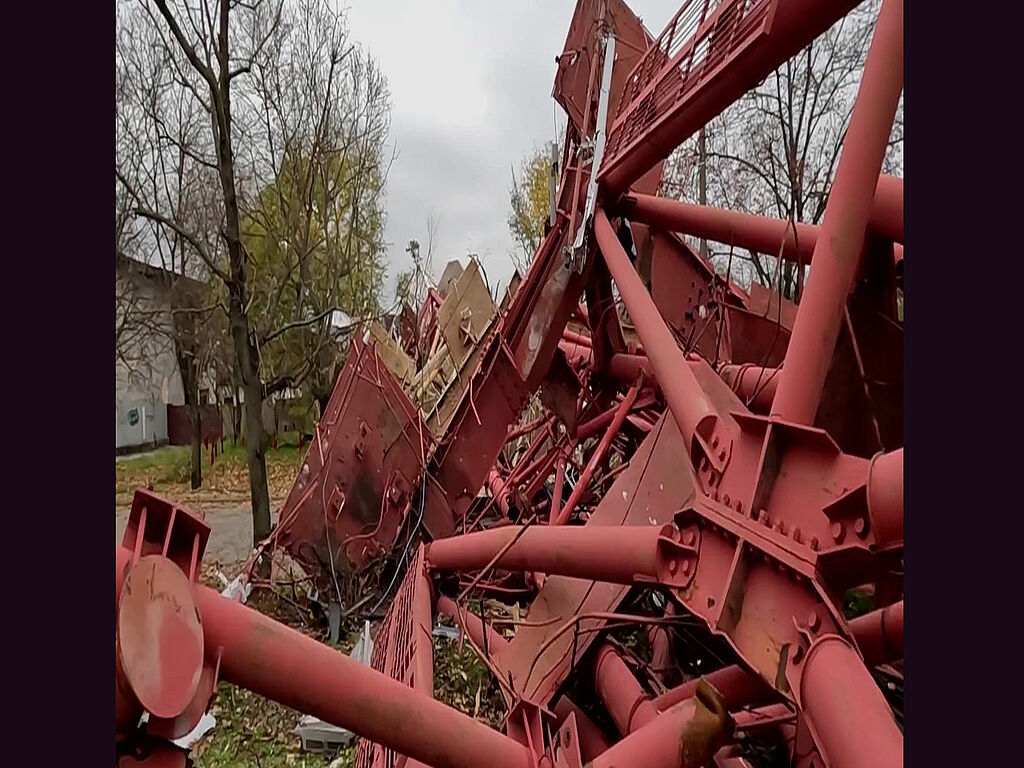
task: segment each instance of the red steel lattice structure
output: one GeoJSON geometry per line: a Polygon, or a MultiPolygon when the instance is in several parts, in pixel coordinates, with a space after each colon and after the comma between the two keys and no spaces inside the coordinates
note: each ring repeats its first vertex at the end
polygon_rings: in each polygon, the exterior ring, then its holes
{"type": "MultiPolygon", "coordinates": [[[[282,546],[325,587],[384,566],[390,607],[379,629],[371,669],[196,583],[209,526],[188,511],[147,491],[138,490],[116,564],[116,721],[120,765],[185,765],[186,753],[170,744],[197,724],[221,678],[360,734],[359,766],[503,767],[758,766],[770,744],[793,766],[902,766],[902,726],[876,677],[902,682],[903,632],[902,327],[896,312],[897,262],[903,258],[902,181],[879,173],[903,85],[903,1],[883,0],[822,225],[761,218],[657,197],[662,163],[673,149],[857,5],[847,0],[688,0],[655,40],[621,0],[578,0],[559,65],[553,95],[570,116],[554,221],[514,295],[485,324],[458,313],[460,343],[470,340],[447,395],[427,413],[375,342],[356,340],[273,535],[258,550],[282,546]],[[435,614],[451,615],[500,685],[509,711],[502,734],[434,699],[431,628],[435,614]],[[709,238],[812,265],[798,305],[755,285],[746,293],[687,245],[681,234],[709,238]],[[503,633],[467,601],[484,594],[518,602],[528,617],[503,633]],[[851,621],[842,608],[847,589],[871,586],[878,608],[851,621]],[[642,628],[650,650],[638,653],[621,640],[628,628],[642,628]]],[[[447,297],[432,289],[418,316],[408,311],[398,345],[425,369],[451,316],[447,297]]]]}

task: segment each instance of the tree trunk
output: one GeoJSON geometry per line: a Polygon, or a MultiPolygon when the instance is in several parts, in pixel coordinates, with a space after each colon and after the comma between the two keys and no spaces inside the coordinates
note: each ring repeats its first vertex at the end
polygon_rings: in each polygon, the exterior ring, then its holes
{"type": "Polygon", "coordinates": [[[196,398],[193,397],[189,407],[190,418],[192,423],[191,449],[191,487],[193,491],[202,486],[202,436],[201,413],[196,398]]]}
{"type": "Polygon", "coordinates": [[[247,460],[249,473],[253,526],[253,546],[269,536],[271,526],[269,498],[265,460],[266,446],[266,437],[262,422],[262,387],[255,359],[255,352],[250,344],[247,324],[241,303],[232,295],[230,305],[230,322],[234,347],[243,384],[247,460]]]}
{"type": "Polygon", "coordinates": [[[237,391],[238,391],[237,384],[235,384],[235,389],[232,398],[231,408],[233,432],[232,435],[233,445],[237,447],[241,434],[242,425],[241,414],[241,410],[239,406],[237,391]]]}
{"type": "MultiPolygon", "coordinates": [[[[202,461],[201,446],[202,442],[201,419],[198,398],[198,374],[194,361],[194,350],[188,352],[178,349],[177,354],[179,370],[182,380],[185,401],[191,424],[191,489],[196,490],[202,486],[202,461]]],[[[178,345],[182,344],[179,339],[178,345]]]]}

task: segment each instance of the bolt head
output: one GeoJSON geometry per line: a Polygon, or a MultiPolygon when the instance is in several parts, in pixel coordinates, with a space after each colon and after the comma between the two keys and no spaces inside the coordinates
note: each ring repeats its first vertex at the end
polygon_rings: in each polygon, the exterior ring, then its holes
{"type": "Polygon", "coordinates": [[[678,567],[677,560],[673,559],[668,561],[668,569],[671,574],[675,574],[678,567]]]}
{"type": "Polygon", "coordinates": [[[832,524],[831,529],[832,537],[837,543],[841,543],[845,537],[845,530],[843,524],[837,521],[832,524]]]}
{"type": "Polygon", "coordinates": [[[726,451],[723,449],[719,452],[718,457],[721,462],[724,462],[726,458],[726,451]]]}
{"type": "Polygon", "coordinates": [[[858,537],[862,538],[866,537],[867,533],[867,523],[864,517],[858,517],[854,524],[854,528],[856,533],[858,537]]]}
{"type": "Polygon", "coordinates": [[[813,612],[808,615],[808,626],[812,631],[816,631],[820,628],[821,624],[820,616],[817,613],[813,612]]]}
{"type": "Polygon", "coordinates": [[[711,445],[713,448],[717,448],[720,442],[719,434],[713,434],[711,440],[711,445]]]}
{"type": "Polygon", "coordinates": [[[817,551],[819,547],[819,541],[816,536],[812,536],[809,542],[810,547],[813,551],[817,551]]]}
{"type": "Polygon", "coordinates": [[[795,663],[799,663],[802,661],[804,654],[804,648],[799,644],[794,647],[792,654],[792,661],[795,663]]]}
{"type": "Polygon", "coordinates": [[[692,567],[690,560],[684,560],[682,564],[682,571],[684,575],[689,575],[692,567]]]}
{"type": "Polygon", "coordinates": [[[696,536],[693,531],[687,531],[683,537],[683,541],[685,545],[690,546],[695,543],[696,536]]]}
{"type": "Polygon", "coordinates": [[[730,504],[730,498],[729,494],[724,494],[723,499],[723,503],[727,506],[731,505],[730,504]]]}
{"type": "Polygon", "coordinates": [[[735,503],[735,508],[737,512],[738,513],[742,513],[743,509],[743,505],[741,500],[736,498],[735,503]]]}

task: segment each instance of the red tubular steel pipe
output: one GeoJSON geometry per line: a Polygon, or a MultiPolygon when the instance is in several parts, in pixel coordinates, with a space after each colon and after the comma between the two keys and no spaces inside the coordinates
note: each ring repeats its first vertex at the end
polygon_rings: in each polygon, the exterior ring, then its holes
{"type": "Polygon", "coordinates": [[[560,451],[556,459],[555,468],[555,474],[552,500],[549,512],[549,521],[557,518],[561,509],[562,497],[564,490],[564,480],[567,461],[564,452],[560,451]]]}
{"type": "Polygon", "coordinates": [[[546,413],[543,413],[532,421],[520,427],[510,430],[506,438],[506,442],[508,442],[533,432],[545,423],[549,417],[546,413]]]}
{"type": "Polygon", "coordinates": [[[492,496],[495,500],[504,517],[508,517],[509,512],[508,493],[505,481],[497,470],[493,468],[488,472],[487,484],[492,496]]]}
{"type": "Polygon", "coordinates": [[[827,373],[831,365],[848,295],[855,279],[873,198],[903,85],[903,0],[884,0],[877,22],[813,258],[815,266],[811,269],[792,332],[771,413],[773,417],[803,424],[813,424],[827,373]]]}
{"type": "MultiPolygon", "coordinates": [[[[850,623],[850,628],[867,665],[874,666],[892,661],[903,657],[903,601],[853,619],[850,623]]],[[[703,677],[722,694],[730,710],[750,706],[759,706],[774,701],[777,697],[774,691],[754,674],[749,673],[738,665],[730,665],[703,677]]],[[[697,678],[669,690],[653,699],[653,703],[660,712],[696,695],[697,678]]]]}
{"type": "Polygon", "coordinates": [[[562,696],[556,703],[552,710],[557,718],[557,723],[559,727],[570,714],[575,714],[579,744],[580,755],[584,761],[589,761],[606,750],[610,745],[604,734],[587,714],[577,706],[566,696],[562,696]]]}
{"type": "Polygon", "coordinates": [[[692,565],[687,558],[689,551],[673,538],[678,532],[673,525],[657,526],[505,526],[436,540],[426,545],[426,558],[431,568],[441,571],[469,571],[485,567],[501,552],[493,567],[516,571],[539,571],[543,573],[624,584],[657,582],[667,584],[688,582],[684,572],[692,565]]]}
{"type": "Polygon", "coordinates": [[[653,380],[653,370],[646,356],[621,353],[617,353],[612,355],[609,361],[608,372],[612,378],[622,383],[630,384],[635,382],[640,373],[644,373],[648,381],[653,380]]]}
{"type": "Polygon", "coordinates": [[[681,735],[694,718],[697,706],[692,698],[665,712],[611,746],[592,761],[589,768],[678,768],[697,764],[683,761],[681,735]]]}
{"type": "Polygon", "coordinates": [[[893,543],[902,542],[903,538],[904,448],[892,452],[876,454],[871,461],[868,472],[867,489],[867,498],[868,510],[876,542],[881,546],[893,543]]]}
{"type": "Polygon", "coordinates": [[[568,328],[564,328],[562,335],[562,338],[566,341],[590,348],[592,347],[592,341],[589,336],[585,336],[568,328]]]}
{"type": "Polygon", "coordinates": [[[531,463],[535,455],[550,436],[549,431],[547,427],[550,423],[550,418],[545,423],[544,428],[540,433],[536,435],[530,445],[519,460],[516,465],[511,471],[509,476],[505,482],[506,487],[511,488],[515,488],[526,474],[525,470],[532,465],[531,463]]]}
{"type": "Polygon", "coordinates": [[[622,199],[621,210],[629,220],[644,223],[661,229],[699,237],[776,256],[782,247],[782,258],[810,263],[819,228],[810,224],[796,223],[795,232],[788,221],[643,194],[632,193],[622,199]]]}
{"type": "Polygon", "coordinates": [[[549,525],[564,525],[569,519],[572,512],[589,485],[594,473],[603,460],[633,405],[639,391],[638,385],[634,385],[626,393],[604,435],[592,454],[565,504],[556,516],[549,517],[549,525]]]}
{"type": "MultiPolygon", "coordinates": [[[[310,714],[436,768],[533,768],[534,763],[529,749],[478,721],[371,668],[202,585],[194,585],[194,598],[202,620],[207,657],[220,656],[220,678],[304,713],[310,714]]],[[[123,566],[130,561],[131,553],[118,545],[116,557],[119,583],[123,566]]]]}
{"type": "Polygon", "coordinates": [[[749,363],[743,364],[730,364],[722,366],[718,374],[753,412],[766,414],[769,412],[778,387],[780,372],[778,368],[757,366],[749,363]]]}
{"type": "Polygon", "coordinates": [[[576,436],[577,442],[581,442],[604,429],[611,423],[617,412],[619,407],[618,402],[612,407],[582,424],[578,426],[576,436]]]}
{"type": "MultiPolygon", "coordinates": [[[[632,193],[621,199],[620,210],[629,220],[651,225],[661,229],[704,238],[774,256],[781,252],[784,259],[810,263],[821,228],[816,225],[798,222],[793,226],[788,220],[761,216],[639,193],[632,193]]],[[[869,227],[897,243],[903,242],[903,183],[901,179],[884,175],[878,180],[869,216],[869,227]]]]}
{"type": "Polygon", "coordinates": [[[606,642],[598,650],[595,662],[595,687],[612,719],[621,734],[625,735],[649,722],[658,716],[658,711],[629,668],[613,646],[606,642]]]}
{"type": "Polygon", "coordinates": [[[825,763],[833,768],[903,768],[903,737],[884,697],[856,650],[844,639],[836,635],[826,635],[817,639],[808,650],[800,683],[800,702],[803,713],[811,727],[825,763]]]}
{"type": "Polygon", "coordinates": [[[707,398],[652,299],[623,249],[603,210],[599,207],[594,214],[594,231],[601,252],[642,343],[658,384],[683,437],[688,450],[700,421],[713,413],[707,398]]]}
{"type": "Polygon", "coordinates": [[[903,658],[904,654],[904,635],[903,600],[883,608],[875,610],[852,620],[850,626],[858,647],[869,667],[903,658]]]}
{"type": "Polygon", "coordinates": [[[902,244],[904,240],[903,201],[903,179],[888,175],[881,175],[877,184],[869,221],[869,226],[872,230],[897,243],[902,244]]]}
{"type": "MultiPolygon", "coordinates": [[[[706,681],[722,694],[728,709],[732,710],[747,706],[756,706],[774,701],[778,698],[774,691],[755,675],[748,672],[738,665],[732,665],[705,675],[706,681]]],[[[652,700],[657,710],[663,711],[691,698],[696,694],[699,677],[671,689],[652,700]]]]}
{"type": "Polygon", "coordinates": [[[437,611],[452,617],[478,648],[487,648],[490,654],[504,650],[508,645],[508,641],[490,626],[482,621],[480,617],[466,609],[462,609],[452,600],[444,595],[438,596],[437,611]],[[483,636],[486,630],[486,642],[483,636]]]}
{"type": "Polygon", "coordinates": [[[592,351],[591,347],[571,343],[563,339],[559,339],[558,346],[564,354],[571,367],[577,370],[590,364],[592,357],[592,351]]]}

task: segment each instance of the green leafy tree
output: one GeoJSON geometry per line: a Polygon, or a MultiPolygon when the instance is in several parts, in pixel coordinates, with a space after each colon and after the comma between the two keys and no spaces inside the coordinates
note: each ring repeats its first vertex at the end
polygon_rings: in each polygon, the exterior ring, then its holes
{"type": "Polygon", "coordinates": [[[550,213],[550,190],[552,167],[550,144],[536,149],[523,160],[518,178],[513,170],[510,194],[510,210],[507,221],[509,229],[519,248],[513,256],[516,266],[521,272],[525,271],[546,234],[550,213]]]}

